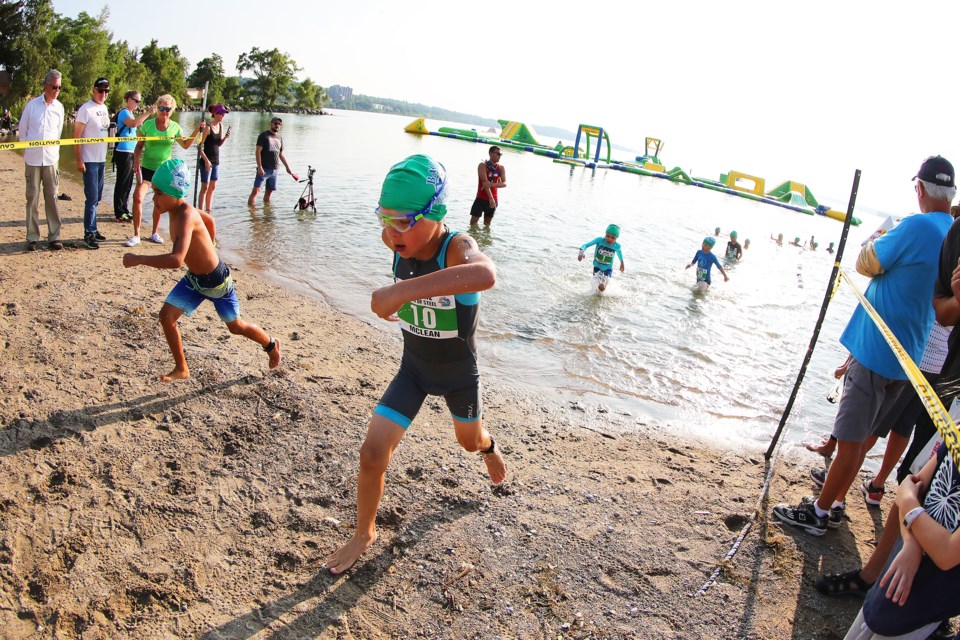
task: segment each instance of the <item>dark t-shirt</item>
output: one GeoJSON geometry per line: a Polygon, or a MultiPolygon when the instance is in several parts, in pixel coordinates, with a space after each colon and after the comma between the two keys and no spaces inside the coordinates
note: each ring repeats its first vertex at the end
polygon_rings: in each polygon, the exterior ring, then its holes
{"type": "MultiPolygon", "coordinates": [[[[952,223],[941,247],[938,274],[934,287],[934,297],[939,298],[946,298],[953,297],[953,292],[950,284],[953,272],[958,265],[960,258],[960,217],[952,223]]],[[[942,375],[937,391],[946,406],[957,394],[957,383],[960,379],[960,325],[956,325],[951,332],[948,343],[948,353],[942,369],[942,375]]]]}
{"type": "Polygon", "coordinates": [[[279,155],[283,148],[283,144],[281,136],[274,134],[269,130],[263,132],[258,136],[256,145],[261,148],[261,163],[265,172],[270,172],[276,170],[279,165],[279,155]]]}

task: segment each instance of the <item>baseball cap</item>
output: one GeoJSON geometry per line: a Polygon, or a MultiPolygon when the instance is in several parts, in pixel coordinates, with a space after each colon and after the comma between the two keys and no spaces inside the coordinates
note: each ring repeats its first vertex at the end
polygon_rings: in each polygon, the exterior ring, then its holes
{"type": "Polygon", "coordinates": [[[940,186],[949,187],[955,187],[955,174],[954,169],[951,163],[941,156],[931,156],[924,160],[918,172],[913,179],[920,179],[940,186]]]}
{"type": "Polygon", "coordinates": [[[271,119],[271,123],[275,122],[279,122],[281,123],[283,122],[282,118],[278,117],[274,117],[271,119]]]}
{"type": "Polygon", "coordinates": [[[110,84],[108,79],[103,77],[99,77],[93,84],[93,88],[100,89],[110,89],[110,84]]]}
{"type": "Polygon", "coordinates": [[[383,183],[379,201],[381,207],[404,212],[421,212],[425,218],[436,221],[442,220],[447,212],[446,198],[447,194],[446,170],[442,164],[425,155],[419,154],[410,156],[391,167],[383,183]]]}
{"type": "Polygon", "coordinates": [[[229,113],[229,108],[221,104],[213,104],[209,109],[210,113],[214,115],[226,114],[229,113]]]}
{"type": "Polygon", "coordinates": [[[185,163],[180,159],[170,159],[161,164],[155,172],[151,181],[155,189],[156,189],[167,195],[180,199],[184,198],[189,192],[190,183],[185,163]]]}

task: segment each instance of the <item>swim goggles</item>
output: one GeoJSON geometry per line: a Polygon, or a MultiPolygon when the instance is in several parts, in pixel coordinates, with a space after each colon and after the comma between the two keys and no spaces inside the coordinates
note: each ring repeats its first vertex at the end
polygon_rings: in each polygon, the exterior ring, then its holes
{"type": "Polygon", "coordinates": [[[435,204],[442,204],[445,202],[447,193],[446,185],[447,185],[445,178],[434,194],[424,207],[415,212],[399,216],[388,216],[381,213],[381,207],[377,206],[374,212],[380,222],[381,226],[385,228],[389,227],[401,233],[405,233],[411,230],[417,222],[429,214],[432,210],[435,204]]]}

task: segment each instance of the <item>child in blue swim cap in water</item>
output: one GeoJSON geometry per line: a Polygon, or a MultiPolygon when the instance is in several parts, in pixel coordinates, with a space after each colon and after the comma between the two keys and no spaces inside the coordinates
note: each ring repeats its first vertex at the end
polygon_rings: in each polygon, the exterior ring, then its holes
{"type": "Polygon", "coordinates": [[[327,558],[326,567],[334,575],[344,572],[377,540],[376,515],[383,494],[386,470],[396,448],[417,415],[427,395],[442,395],[450,412],[456,437],[463,449],[480,453],[491,481],[497,485],[505,479],[506,467],[496,444],[483,425],[475,331],[479,322],[480,292],[494,287],[497,272],[491,259],[482,253],[471,236],[449,230],[443,222],[446,213],[447,177],[444,166],[425,155],[413,155],[391,167],[383,183],[376,214],[383,243],[393,254],[393,283],[373,291],[370,309],[380,318],[398,323],[405,343],[400,368],[374,410],[361,451],[357,498],[357,527],[351,539],[327,558]]]}
{"type": "Polygon", "coordinates": [[[620,271],[624,273],[625,269],[620,245],[618,241],[620,230],[619,225],[611,224],[606,229],[605,236],[596,238],[580,247],[577,261],[582,261],[585,256],[585,250],[591,246],[596,246],[593,263],[593,274],[599,277],[600,282],[597,289],[602,292],[606,289],[607,283],[613,274],[613,266],[614,254],[620,259],[620,271]]]}

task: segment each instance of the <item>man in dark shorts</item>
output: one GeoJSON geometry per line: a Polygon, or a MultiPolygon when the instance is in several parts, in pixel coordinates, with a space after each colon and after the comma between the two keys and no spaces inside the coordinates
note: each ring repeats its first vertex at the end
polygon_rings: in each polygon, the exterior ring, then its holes
{"type": "Polygon", "coordinates": [[[261,133],[258,137],[256,145],[257,176],[248,201],[248,206],[253,207],[261,186],[266,182],[266,188],[264,196],[264,203],[269,204],[271,193],[277,189],[277,177],[279,173],[279,162],[282,162],[288,174],[292,176],[295,181],[299,180],[298,176],[292,172],[283,152],[283,141],[279,133],[283,123],[281,117],[275,117],[271,120],[270,129],[261,133]]]}
{"type": "Polygon", "coordinates": [[[499,163],[502,153],[500,147],[492,146],[489,150],[489,160],[478,164],[478,188],[476,198],[471,209],[471,226],[476,225],[482,214],[484,218],[484,226],[490,226],[498,204],[498,190],[507,187],[504,167],[499,163]]]}

